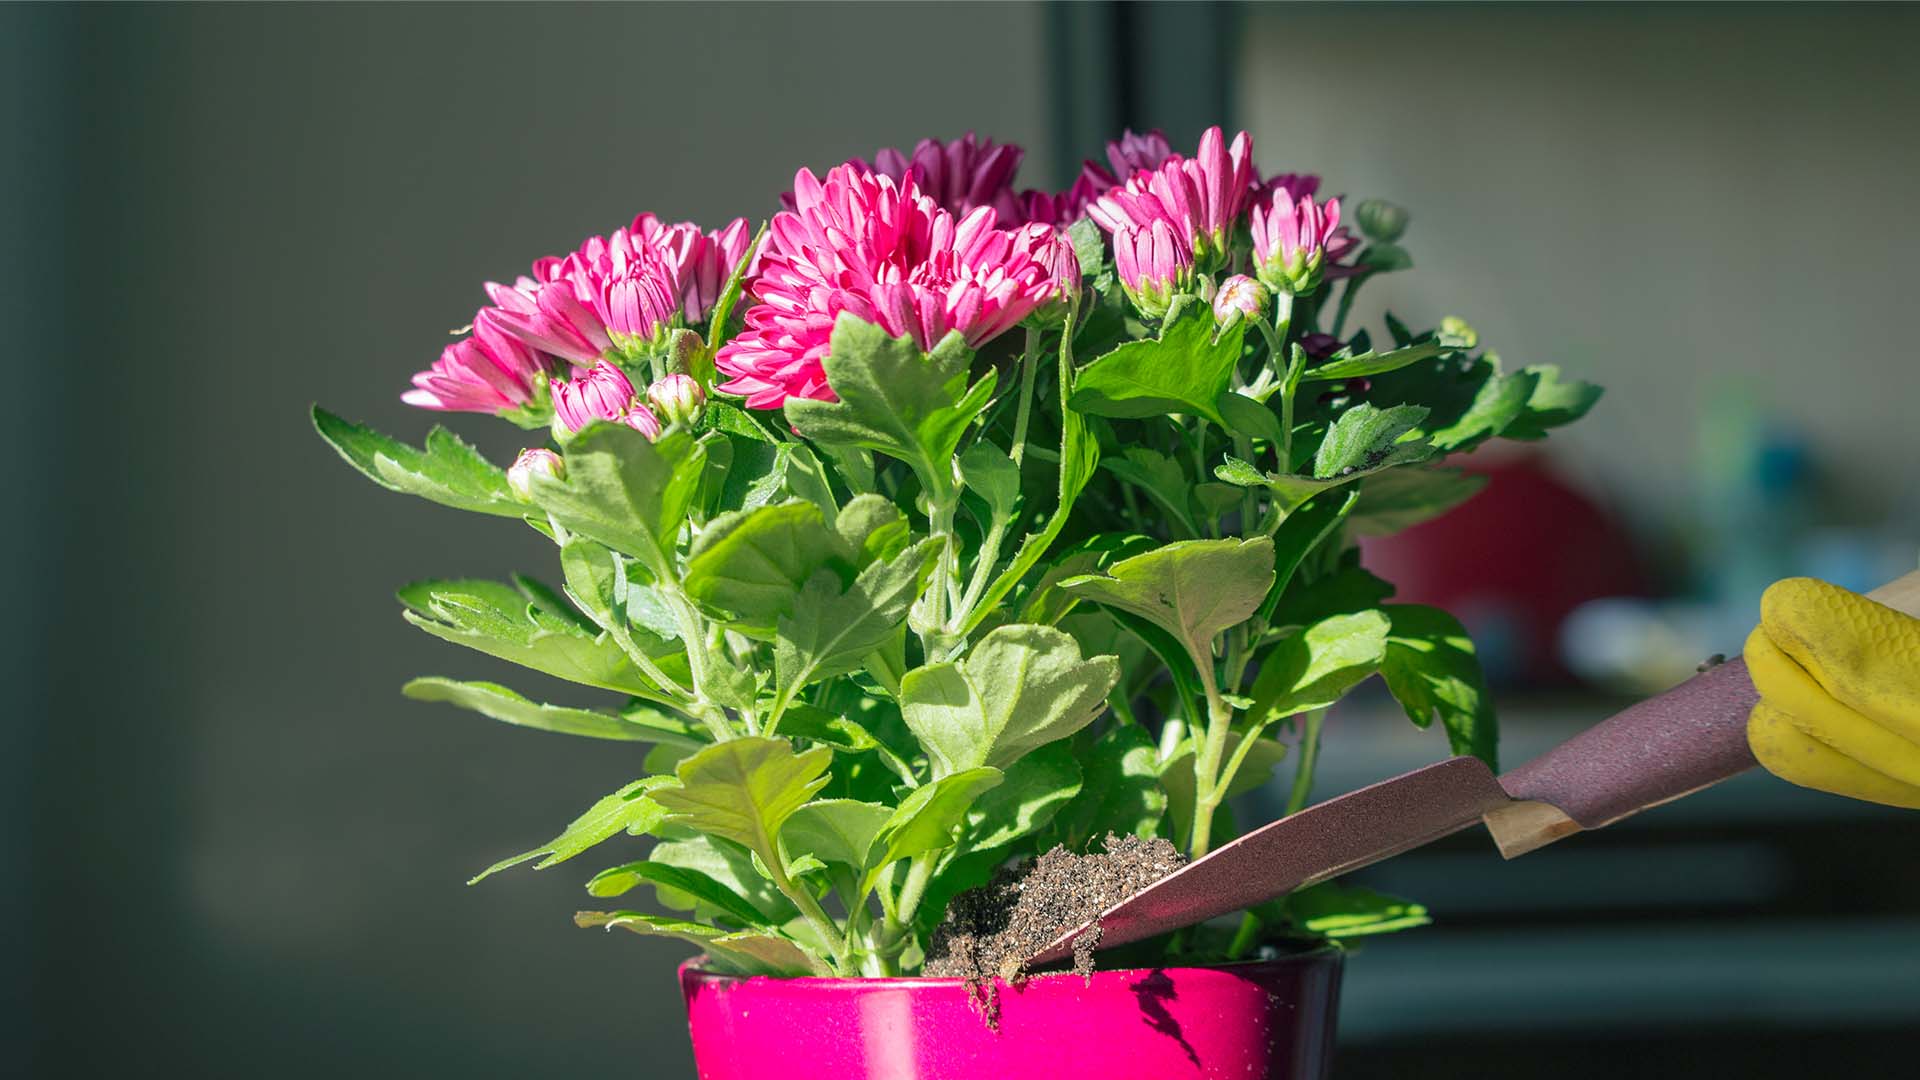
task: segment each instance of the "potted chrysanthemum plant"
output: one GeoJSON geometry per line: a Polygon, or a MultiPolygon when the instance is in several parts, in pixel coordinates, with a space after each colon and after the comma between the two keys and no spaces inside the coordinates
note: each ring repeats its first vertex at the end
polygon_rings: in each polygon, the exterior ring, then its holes
{"type": "Polygon", "coordinates": [[[406,619],[432,635],[583,686],[580,701],[540,704],[501,684],[422,677],[404,692],[523,726],[609,741],[635,774],[546,842],[487,869],[553,866],[594,850],[608,865],[585,883],[605,909],[577,913],[579,925],[685,938],[702,953],[681,970],[703,1077],[1022,1076],[1316,1076],[1324,1072],[1340,958],[1333,939],[1424,922],[1416,904],[1326,884],[1248,911],[1237,923],[1192,928],[1064,975],[1026,969],[1033,947],[1232,835],[1229,799],[1273,782],[1292,813],[1308,803],[1326,708],[1376,673],[1419,726],[1439,720],[1447,750],[1493,758],[1495,721],[1467,636],[1443,611],[1387,602],[1393,589],[1360,566],[1355,537],[1407,527],[1470,498],[1480,481],[1439,463],[1496,436],[1533,440],[1584,412],[1598,392],[1543,366],[1505,372],[1457,319],[1419,332],[1388,316],[1382,337],[1348,327],[1353,299],[1372,276],[1408,268],[1404,211],[1380,201],[1358,206],[1359,237],[1311,175],[1257,173],[1249,139],[1210,130],[1188,157],[1157,135],[1123,137],[1064,194],[1014,190],[1019,149],[969,137],[799,175],[758,237],[744,218],[714,232],[644,216],[502,286],[404,398],[426,409],[493,414],[539,435],[505,470],[440,428],[416,448],[315,410],[319,433],[380,486],[529,525],[553,541],[558,577],[415,582],[399,591],[406,619]]]}

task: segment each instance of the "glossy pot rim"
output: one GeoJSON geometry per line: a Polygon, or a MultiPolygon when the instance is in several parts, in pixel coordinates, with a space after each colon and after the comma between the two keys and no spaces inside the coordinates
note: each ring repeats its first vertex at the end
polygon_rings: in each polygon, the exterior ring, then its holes
{"type": "MultiPolygon", "coordinates": [[[[1268,959],[1244,960],[1206,964],[1098,969],[1089,976],[1070,971],[1041,973],[1024,977],[1018,985],[1022,989],[1042,987],[1069,979],[1085,985],[1112,982],[1131,983],[1152,975],[1211,974],[1243,975],[1273,972],[1297,966],[1342,961],[1348,951],[1337,942],[1328,941],[1311,948],[1268,959]]],[[[905,976],[871,977],[737,975],[709,970],[702,965],[703,956],[696,956],[682,962],[677,968],[682,977],[709,985],[775,984],[805,986],[828,990],[951,988],[968,986],[966,980],[956,977],[905,976]]]]}

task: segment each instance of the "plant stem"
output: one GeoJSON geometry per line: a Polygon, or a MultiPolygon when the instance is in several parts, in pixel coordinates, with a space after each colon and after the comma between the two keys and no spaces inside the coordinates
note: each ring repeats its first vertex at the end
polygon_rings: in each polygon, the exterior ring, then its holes
{"type": "Polygon", "coordinates": [[[845,937],[807,889],[797,886],[791,881],[781,860],[775,851],[775,859],[767,860],[769,872],[776,887],[792,901],[815,931],[828,946],[833,954],[836,971],[843,971],[850,953],[850,945],[845,937]]]}
{"type": "Polygon", "coordinates": [[[1224,797],[1225,785],[1220,782],[1220,770],[1231,725],[1232,710],[1220,695],[1210,663],[1200,671],[1207,702],[1207,721],[1203,744],[1196,754],[1194,766],[1196,779],[1194,816],[1188,857],[1197,860],[1209,850],[1212,817],[1224,797]]]}
{"type": "Polygon", "coordinates": [[[930,854],[923,854],[912,858],[896,907],[896,918],[904,925],[911,924],[930,881],[934,860],[930,854]]]}
{"type": "Polygon", "coordinates": [[[1260,920],[1250,911],[1243,913],[1241,921],[1226,951],[1226,958],[1230,960],[1238,959],[1256,942],[1261,926],[1260,920]]]}
{"type": "Polygon", "coordinates": [[[997,562],[1000,548],[1005,539],[1007,522],[996,516],[976,555],[974,571],[962,597],[947,621],[947,634],[952,637],[970,619],[975,606],[984,592],[997,562]]]}
{"type": "Polygon", "coordinates": [[[1343,288],[1342,295],[1336,310],[1335,321],[1330,331],[1332,336],[1338,338],[1342,337],[1344,327],[1356,295],[1363,283],[1372,275],[1364,273],[1347,280],[1343,288]]]}
{"type": "Polygon", "coordinates": [[[1299,748],[1299,758],[1296,764],[1295,775],[1285,812],[1289,816],[1304,809],[1310,797],[1315,768],[1319,751],[1320,737],[1326,709],[1315,709],[1306,714],[1303,736],[1299,748]]]}
{"type": "Polygon", "coordinates": [[[1041,329],[1030,327],[1026,330],[1025,345],[1021,361],[1021,382],[1010,456],[1017,469],[1023,461],[1038,368],[1038,356],[1042,333],[1041,329]]]}
{"type": "Polygon", "coordinates": [[[1282,413],[1282,444],[1279,450],[1280,472],[1290,473],[1292,469],[1291,444],[1293,425],[1293,399],[1304,357],[1293,357],[1287,351],[1286,342],[1293,316],[1293,296],[1283,292],[1276,296],[1275,319],[1270,323],[1264,318],[1256,318],[1255,323],[1267,345],[1269,353],[1269,368],[1276,371],[1284,369],[1287,374],[1280,388],[1282,413]]]}
{"type": "Polygon", "coordinates": [[[875,950],[888,957],[891,966],[891,958],[910,934],[912,924],[931,877],[934,861],[933,853],[924,853],[912,858],[897,898],[889,906],[885,887],[880,890],[885,915],[875,950]]]}

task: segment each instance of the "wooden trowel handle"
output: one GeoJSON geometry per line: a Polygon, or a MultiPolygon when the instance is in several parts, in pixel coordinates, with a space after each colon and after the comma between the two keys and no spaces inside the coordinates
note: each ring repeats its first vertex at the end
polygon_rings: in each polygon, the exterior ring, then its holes
{"type": "MultiPolygon", "coordinates": [[[[1735,659],[1709,669],[1673,689],[1619,713],[1499,778],[1502,786],[1517,802],[1488,814],[1485,821],[1504,855],[1511,858],[1580,830],[1596,828],[1727,779],[1756,765],[1745,736],[1748,715],[1758,698],[1743,660],[1735,659]]],[[[1920,615],[1920,572],[1916,570],[1867,594],[1871,599],[1911,614],[1920,615]]]]}

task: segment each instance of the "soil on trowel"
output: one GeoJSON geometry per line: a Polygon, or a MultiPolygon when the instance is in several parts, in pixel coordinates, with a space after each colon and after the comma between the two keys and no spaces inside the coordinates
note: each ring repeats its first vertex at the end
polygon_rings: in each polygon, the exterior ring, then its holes
{"type": "MultiPolygon", "coordinates": [[[[956,896],[929,942],[926,976],[964,979],[990,1025],[997,1026],[998,1008],[995,979],[1016,983],[1027,974],[1025,960],[1066,932],[1182,866],[1186,860],[1167,840],[1108,835],[1104,851],[1078,855],[1059,845],[1034,859],[1001,869],[987,884],[956,896]]],[[[1090,978],[1100,931],[1097,923],[1075,940],[1073,971],[1090,978]]]]}

